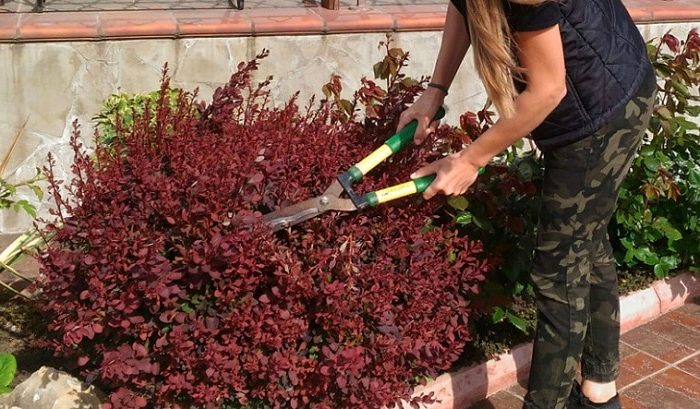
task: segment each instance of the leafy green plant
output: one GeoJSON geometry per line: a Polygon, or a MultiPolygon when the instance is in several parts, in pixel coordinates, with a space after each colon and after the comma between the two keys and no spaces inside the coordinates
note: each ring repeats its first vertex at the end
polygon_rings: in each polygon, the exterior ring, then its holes
{"type": "Polygon", "coordinates": [[[18,188],[25,187],[31,189],[40,201],[43,197],[43,193],[40,186],[36,183],[38,182],[44,179],[44,178],[38,170],[36,175],[30,179],[25,180],[18,183],[13,184],[4,179],[0,178],[0,209],[11,209],[17,212],[24,211],[32,217],[36,217],[36,207],[26,199],[21,199],[17,200],[15,196],[18,188]]]}
{"type": "Polygon", "coordinates": [[[10,385],[14,378],[17,370],[17,363],[15,358],[12,354],[8,353],[0,353],[0,394],[5,394],[11,392],[10,385]]]}
{"type": "MultiPolygon", "coordinates": [[[[24,211],[32,217],[36,218],[36,207],[26,199],[16,199],[18,189],[26,188],[32,191],[39,200],[43,200],[43,192],[39,184],[44,178],[43,174],[37,169],[36,173],[32,178],[15,183],[11,183],[0,177],[0,210],[10,209],[17,212],[24,211]]],[[[42,245],[43,241],[33,229],[18,237],[9,247],[0,252],[0,271],[6,270],[19,279],[32,283],[33,281],[12,267],[25,253],[42,245]]],[[[0,176],[4,173],[10,158],[20,139],[27,121],[25,122],[16,134],[0,166],[0,176]]],[[[16,295],[26,297],[9,284],[0,280],[0,287],[4,288],[16,295]]]]}
{"type": "Polygon", "coordinates": [[[113,146],[118,135],[127,135],[132,133],[135,122],[147,115],[150,126],[154,128],[157,124],[156,111],[160,99],[164,97],[164,103],[174,110],[178,105],[178,101],[184,93],[182,89],[169,87],[163,94],[160,90],[143,93],[114,93],[103,102],[100,112],[92,118],[95,122],[98,133],[97,143],[104,147],[113,146]]]}
{"type": "Polygon", "coordinates": [[[25,187],[33,191],[40,201],[43,197],[43,192],[38,184],[44,178],[38,168],[36,174],[31,178],[15,183],[11,183],[2,177],[9,162],[9,160],[17,145],[23,132],[26,122],[15,135],[11,144],[3,159],[0,163],[0,210],[7,209],[12,209],[15,211],[24,211],[33,217],[36,217],[36,210],[35,206],[25,199],[17,199],[16,195],[19,188],[25,187]]]}
{"type": "MultiPolygon", "coordinates": [[[[459,226],[459,233],[466,236],[477,238],[484,243],[487,252],[498,259],[495,272],[484,285],[482,290],[472,301],[478,306],[477,310],[489,311],[490,317],[481,318],[490,325],[508,322],[522,332],[528,332],[528,325],[515,304],[532,297],[532,287],[529,281],[529,270],[536,239],[535,234],[539,196],[543,170],[538,154],[532,149],[522,152],[525,141],[504,152],[489,165],[466,195],[449,198],[443,212],[459,226]]],[[[492,126],[494,113],[487,106],[477,113],[467,112],[461,115],[457,133],[462,135],[463,144],[468,144],[492,126]]]]}
{"type": "Polygon", "coordinates": [[[700,98],[698,90],[700,83],[700,35],[693,29],[682,42],[669,32],[656,44],[648,43],[648,51],[660,82],[654,112],[647,136],[628,177],[622,187],[617,211],[610,227],[610,234],[614,241],[618,262],[627,269],[641,269],[652,270],[655,277],[664,279],[673,269],[682,268],[697,269],[700,264],[700,163],[700,136],[697,123],[690,120],[700,115],[700,98]]]}

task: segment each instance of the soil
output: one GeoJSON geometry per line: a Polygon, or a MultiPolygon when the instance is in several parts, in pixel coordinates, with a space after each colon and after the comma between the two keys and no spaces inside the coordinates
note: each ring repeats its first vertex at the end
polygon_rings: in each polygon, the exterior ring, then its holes
{"type": "Polygon", "coordinates": [[[10,386],[13,387],[22,382],[42,366],[49,366],[59,369],[63,367],[61,360],[52,356],[51,352],[33,346],[33,341],[43,334],[45,326],[41,321],[41,315],[30,302],[20,299],[8,297],[8,292],[0,293],[0,352],[8,352],[14,355],[18,363],[18,372],[10,386]]]}

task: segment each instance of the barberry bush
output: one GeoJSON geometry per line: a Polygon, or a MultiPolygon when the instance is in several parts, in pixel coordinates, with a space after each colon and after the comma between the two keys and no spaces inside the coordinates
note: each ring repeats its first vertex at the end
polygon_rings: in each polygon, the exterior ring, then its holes
{"type": "MultiPolygon", "coordinates": [[[[452,366],[468,340],[469,301],[494,264],[483,252],[481,243],[456,234],[455,222],[430,223],[440,203],[411,198],[353,214],[331,213],[274,234],[261,222],[261,214],[320,194],[337,175],[382,143],[394,130],[400,113],[422,88],[424,80],[412,80],[400,73],[409,56],[386,43],[386,62],[375,67],[375,75],[386,82],[386,89],[366,78],[350,99],[344,99],[337,76],[323,88],[326,99],[301,106],[296,96],[281,106],[271,106],[267,81],[255,85],[251,78],[265,52],[250,62],[240,64],[226,85],[216,90],[209,105],[196,101],[196,95],[180,92],[174,105],[165,72],[155,109],[146,104],[127,128],[118,124],[108,147],[96,142],[94,151],[85,150],[76,124],[71,141],[74,151],[73,180],[64,184],[52,175],[53,158],[46,170],[56,205],[55,220],[46,223],[45,234],[56,234],[41,256],[41,289],[51,337],[47,343],[59,354],[72,357],[82,374],[107,390],[111,408],[173,407],[232,408],[377,408],[410,396],[417,376],[434,376],[452,366]]],[[[407,180],[413,170],[463,141],[449,127],[441,127],[433,144],[420,149],[407,149],[373,171],[357,189],[366,191],[407,180]]],[[[431,397],[415,398],[414,405],[431,397]]]]}

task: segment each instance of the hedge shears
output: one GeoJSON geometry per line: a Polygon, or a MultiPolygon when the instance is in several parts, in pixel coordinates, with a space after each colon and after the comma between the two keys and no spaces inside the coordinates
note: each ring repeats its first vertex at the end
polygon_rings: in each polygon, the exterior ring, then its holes
{"type": "MultiPolygon", "coordinates": [[[[346,171],[340,174],[336,179],[321,195],[263,215],[263,221],[269,225],[274,232],[316,217],[330,210],[349,212],[360,210],[418,193],[423,193],[436,177],[435,173],[400,184],[362,195],[356,194],[351,187],[353,183],[360,181],[362,177],[388,158],[412,142],[417,126],[417,121],[413,120],[398,132],[385,141],[385,143],[346,171]],[[340,197],[345,193],[348,198],[340,197]]],[[[443,119],[446,110],[440,107],[433,120],[443,119]]]]}

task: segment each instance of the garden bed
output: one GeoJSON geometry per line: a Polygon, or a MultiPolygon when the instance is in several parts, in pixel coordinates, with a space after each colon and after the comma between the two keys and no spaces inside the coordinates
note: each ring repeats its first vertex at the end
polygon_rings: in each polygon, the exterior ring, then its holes
{"type": "MultiPolygon", "coordinates": [[[[269,79],[255,85],[251,75],[267,52],[240,66],[227,84],[215,91],[212,103],[198,102],[192,93],[172,88],[164,72],[161,90],[143,98],[118,97],[97,116],[99,126],[94,151],[86,151],[76,126],[70,142],[75,158],[71,183],[60,185],[52,156],[45,170],[56,207],[41,233],[52,238],[41,251],[40,315],[20,302],[6,303],[5,315],[17,321],[4,338],[8,348],[28,357],[34,356],[21,338],[30,333],[65,360],[66,368],[105,388],[114,406],[177,405],[250,407],[369,407],[408,396],[415,385],[452,368],[458,374],[476,372],[482,384],[458,388],[479,393],[485,381],[489,389],[526,364],[528,347],[516,347],[508,368],[489,363],[475,369],[456,369],[522,343],[534,321],[528,272],[533,247],[541,163],[535,155],[510,150],[488,168],[468,195],[440,201],[405,200],[400,206],[383,206],[350,215],[333,214],[272,235],[260,221],[260,215],[320,193],[340,172],[368,153],[394,131],[398,116],[423,88],[426,78],[412,79],[401,73],[408,54],[384,41],[385,57],[373,67],[375,80],[364,79],[351,98],[343,94],[340,78],[334,75],[322,90],[324,98],[302,108],[295,97],[282,106],[270,106],[269,79]]],[[[694,98],[700,37],[692,31],[685,43],[667,35],[662,40],[672,55],[650,46],[657,70],[667,77],[648,138],[623,189],[619,209],[610,229],[619,262],[629,271],[644,271],[646,276],[666,277],[672,269],[697,266],[698,223],[693,208],[700,186],[695,128],[685,117],[698,114],[688,102],[694,98]]],[[[459,127],[441,126],[427,147],[400,153],[357,187],[367,191],[406,180],[412,169],[467,145],[493,123],[491,111],[462,114],[459,127]]],[[[638,294],[644,302],[623,302],[623,311],[636,306],[636,321],[646,320],[677,305],[676,289],[656,283],[638,294]]],[[[645,285],[645,279],[622,275],[623,287],[645,285]]],[[[446,374],[430,384],[440,389],[446,379],[462,384],[446,374]]],[[[415,395],[414,403],[428,401],[415,395]]]]}

